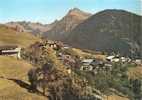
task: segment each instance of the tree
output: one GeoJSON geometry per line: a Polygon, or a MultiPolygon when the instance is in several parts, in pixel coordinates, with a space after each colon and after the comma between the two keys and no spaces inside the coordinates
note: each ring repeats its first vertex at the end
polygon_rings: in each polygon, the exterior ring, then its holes
{"type": "Polygon", "coordinates": [[[32,69],[28,72],[28,78],[30,83],[31,83],[30,89],[33,93],[34,92],[37,90],[38,78],[40,70],[39,68],[35,69],[36,68],[32,69]]]}
{"type": "Polygon", "coordinates": [[[31,90],[33,91],[37,90],[43,93],[43,95],[50,98],[49,100],[86,100],[91,100],[89,99],[85,99],[93,96],[95,99],[95,97],[91,92],[90,94],[90,89],[88,92],[86,89],[87,83],[83,80],[79,78],[79,76],[74,73],[68,74],[66,68],[66,66],[61,63],[55,55],[54,52],[54,50],[47,50],[50,49],[47,45],[43,43],[38,43],[33,45],[32,45],[23,55],[25,59],[29,59],[29,61],[33,63],[36,67],[35,68],[30,70],[28,74],[29,80],[29,81],[31,84],[31,90]]]}
{"type": "Polygon", "coordinates": [[[131,80],[132,82],[132,89],[135,96],[134,95],[135,100],[141,100],[142,98],[142,92],[141,88],[142,88],[141,80],[137,79],[133,80],[131,80]]]}

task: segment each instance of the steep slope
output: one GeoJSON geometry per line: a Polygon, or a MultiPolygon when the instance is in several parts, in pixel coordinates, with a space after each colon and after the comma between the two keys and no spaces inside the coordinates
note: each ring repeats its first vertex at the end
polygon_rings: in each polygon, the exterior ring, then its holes
{"type": "Polygon", "coordinates": [[[56,23],[52,29],[44,33],[44,36],[48,37],[49,39],[58,40],[59,40],[63,37],[65,37],[63,36],[68,34],[65,34],[69,32],[73,29],[79,24],[91,16],[91,14],[89,13],[84,12],[77,8],[73,8],[75,9],[71,9],[67,14],[67,15],[60,20],[58,21],[56,21],[56,23]]]}
{"type": "Polygon", "coordinates": [[[0,25],[0,45],[8,44],[12,44],[16,45],[14,44],[24,47],[26,47],[35,42],[40,40],[40,39],[36,37],[31,34],[23,32],[18,32],[13,29],[10,28],[3,25],[0,25]]]}
{"type": "Polygon", "coordinates": [[[28,90],[27,90],[25,85],[29,85],[27,75],[28,71],[32,68],[32,65],[23,60],[18,60],[14,58],[10,57],[6,57],[0,56],[0,100],[34,100],[36,99],[41,100],[45,100],[46,98],[42,96],[39,96],[39,95],[28,92],[28,90]]]}
{"type": "MultiPolygon", "coordinates": [[[[34,67],[33,66],[27,62],[23,60],[19,60],[15,58],[6,56],[0,56],[0,100],[34,100],[36,99],[41,100],[45,100],[46,98],[42,96],[35,94],[29,92],[28,90],[30,86],[28,80],[27,74],[30,69],[34,67]]],[[[41,41],[38,38],[28,33],[20,32],[15,31],[15,30],[10,28],[3,25],[0,25],[0,45],[11,44],[18,45],[22,47],[26,47],[32,44],[37,41],[41,41]]]]}
{"type": "Polygon", "coordinates": [[[139,56],[141,51],[142,51],[142,29],[141,31],[142,25],[142,17],[122,10],[105,10],[94,15],[79,25],[69,34],[68,38],[64,39],[64,41],[76,47],[87,49],[95,50],[104,52],[113,53],[111,52],[119,53],[123,55],[139,56]]]}

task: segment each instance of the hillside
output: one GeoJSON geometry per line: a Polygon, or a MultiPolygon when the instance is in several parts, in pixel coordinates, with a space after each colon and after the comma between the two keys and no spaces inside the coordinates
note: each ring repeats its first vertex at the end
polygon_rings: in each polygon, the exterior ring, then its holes
{"type": "MultiPolygon", "coordinates": [[[[17,59],[12,57],[0,56],[0,100],[33,100],[37,99],[40,100],[44,100],[46,99],[42,96],[37,95],[29,92],[28,91],[29,84],[27,74],[30,69],[33,68],[32,65],[23,60],[17,60],[17,59]]],[[[40,39],[28,33],[20,32],[18,32],[13,29],[7,27],[3,25],[0,25],[0,45],[9,44],[7,45],[11,44],[18,45],[22,47],[27,47],[32,44],[36,41],[39,41],[40,39]]]]}
{"type": "Polygon", "coordinates": [[[50,39],[57,40],[61,40],[62,38],[63,37],[67,35],[66,33],[70,32],[70,31],[76,27],[77,25],[81,23],[92,15],[92,14],[82,11],[81,10],[77,8],[74,8],[70,10],[67,14],[68,15],[66,15],[60,20],[55,22],[57,23],[52,27],[52,29],[46,32],[44,32],[44,36],[48,37],[50,39]]]}
{"type": "Polygon", "coordinates": [[[62,19],[51,24],[47,25],[43,25],[39,23],[23,22],[11,22],[6,25],[0,25],[0,45],[9,44],[15,44],[24,47],[21,52],[22,59],[17,59],[13,57],[7,56],[0,56],[0,100],[57,100],[105,100],[134,100],[134,98],[141,98],[141,83],[139,83],[141,80],[142,71],[141,65],[138,66],[133,60],[127,61],[122,62],[121,60],[118,62],[106,61],[106,53],[119,53],[127,57],[128,56],[134,57],[142,55],[142,47],[141,16],[136,15],[122,10],[107,10],[100,12],[96,14],[91,17],[91,14],[86,13],[76,8],[70,10],[66,16],[62,19]],[[49,39],[41,39],[35,36],[37,32],[42,33],[49,38],[49,39]],[[72,46],[67,46],[66,44],[55,41],[50,41],[50,39],[57,40],[61,40],[71,45],[72,46]],[[83,60],[94,60],[88,64],[83,64],[83,60]]]}
{"type": "Polygon", "coordinates": [[[126,11],[120,10],[104,10],[92,16],[79,25],[69,33],[68,37],[64,39],[64,41],[73,46],[85,49],[87,49],[105,52],[112,53],[112,52],[119,53],[126,56],[140,56],[142,53],[142,32],[141,27],[142,29],[141,23],[142,17],[126,11]]]}
{"type": "Polygon", "coordinates": [[[22,60],[18,60],[14,58],[10,57],[6,57],[0,56],[0,100],[34,100],[36,99],[41,100],[45,100],[45,98],[41,96],[39,96],[35,94],[30,93],[26,88],[26,85],[27,87],[29,83],[28,82],[27,74],[28,72],[32,67],[32,65],[28,63],[27,62],[22,60]]]}
{"type": "Polygon", "coordinates": [[[3,25],[0,25],[0,45],[9,44],[7,45],[12,44],[14,44],[15,46],[15,44],[23,47],[27,47],[28,46],[36,41],[39,41],[40,39],[28,33],[22,32],[18,32],[14,30],[3,25]]]}

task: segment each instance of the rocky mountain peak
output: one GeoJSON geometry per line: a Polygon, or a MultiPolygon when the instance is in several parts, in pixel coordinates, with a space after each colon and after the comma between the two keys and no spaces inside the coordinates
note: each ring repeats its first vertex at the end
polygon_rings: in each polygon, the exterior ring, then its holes
{"type": "Polygon", "coordinates": [[[67,15],[67,16],[71,16],[84,17],[82,18],[86,17],[85,18],[92,15],[93,14],[89,14],[91,13],[85,12],[83,11],[78,8],[74,8],[70,10],[69,11],[67,15]]]}

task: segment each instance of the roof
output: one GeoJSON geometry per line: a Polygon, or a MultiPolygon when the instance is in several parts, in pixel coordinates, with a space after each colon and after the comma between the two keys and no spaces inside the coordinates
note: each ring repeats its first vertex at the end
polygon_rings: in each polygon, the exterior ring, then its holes
{"type": "Polygon", "coordinates": [[[91,65],[97,65],[104,64],[104,62],[100,60],[96,60],[92,62],[91,61],[91,65]]]}
{"type": "Polygon", "coordinates": [[[84,63],[90,63],[94,61],[94,59],[85,59],[81,62],[84,63]]]}
{"type": "Polygon", "coordinates": [[[17,45],[0,45],[0,50],[10,50],[14,49],[18,47],[17,45]]]}
{"type": "Polygon", "coordinates": [[[108,56],[107,59],[112,59],[116,56],[108,56]]]}

